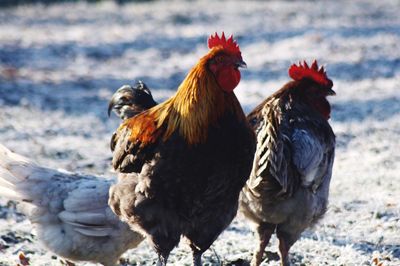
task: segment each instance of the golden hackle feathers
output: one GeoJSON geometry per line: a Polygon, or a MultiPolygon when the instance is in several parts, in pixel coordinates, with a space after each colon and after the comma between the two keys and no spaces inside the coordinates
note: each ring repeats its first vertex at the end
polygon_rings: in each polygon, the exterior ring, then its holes
{"type": "Polygon", "coordinates": [[[207,138],[208,129],[210,125],[214,125],[218,118],[227,112],[231,112],[237,115],[238,119],[245,119],[240,105],[233,93],[227,93],[221,90],[214,77],[207,67],[208,60],[225,48],[221,47],[215,47],[194,66],[177,90],[176,94],[166,101],[138,115],[127,120],[121,125],[120,129],[127,127],[131,129],[131,135],[130,140],[134,142],[139,140],[142,144],[153,143],[161,138],[164,141],[170,137],[173,133],[178,131],[180,135],[184,137],[189,144],[195,144],[204,142],[207,138]]]}

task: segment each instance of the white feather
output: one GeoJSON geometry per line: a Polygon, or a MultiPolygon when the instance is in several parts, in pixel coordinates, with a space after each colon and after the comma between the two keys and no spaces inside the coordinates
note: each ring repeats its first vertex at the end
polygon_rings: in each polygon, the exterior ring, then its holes
{"type": "Polygon", "coordinates": [[[108,205],[108,191],[111,184],[109,180],[99,177],[71,173],[63,170],[58,170],[42,167],[24,157],[10,151],[0,144],[0,195],[6,198],[19,201],[22,211],[34,225],[39,239],[49,250],[72,261],[91,261],[101,263],[105,265],[113,265],[126,250],[137,246],[144,239],[141,235],[131,230],[128,225],[120,221],[112,212],[108,205]]]}

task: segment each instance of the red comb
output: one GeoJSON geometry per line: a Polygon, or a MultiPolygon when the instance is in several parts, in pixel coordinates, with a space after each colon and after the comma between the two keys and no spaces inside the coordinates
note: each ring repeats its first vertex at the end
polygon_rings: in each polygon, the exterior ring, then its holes
{"type": "Polygon", "coordinates": [[[221,46],[226,50],[232,53],[240,53],[240,50],[238,45],[236,41],[233,40],[233,35],[232,35],[227,39],[226,40],[225,36],[223,31],[221,36],[220,38],[216,32],[214,35],[210,35],[209,39],[208,40],[208,45],[209,49],[213,49],[212,48],[217,46],[221,46]]]}
{"type": "Polygon", "coordinates": [[[299,81],[305,78],[311,79],[315,81],[315,82],[324,86],[328,86],[332,87],[332,82],[333,81],[329,80],[323,67],[322,66],[319,70],[318,65],[318,64],[316,60],[314,60],[310,68],[304,60],[303,62],[303,66],[299,61],[299,65],[293,64],[289,69],[289,76],[294,80],[299,81]]]}

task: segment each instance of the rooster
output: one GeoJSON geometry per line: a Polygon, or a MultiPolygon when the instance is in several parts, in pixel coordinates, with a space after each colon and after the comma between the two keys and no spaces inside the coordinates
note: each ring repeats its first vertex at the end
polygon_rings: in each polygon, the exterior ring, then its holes
{"type": "Polygon", "coordinates": [[[257,266],[261,263],[264,250],[270,239],[271,235],[275,232],[279,240],[279,249],[282,265],[290,265],[288,255],[289,249],[297,240],[303,231],[317,222],[326,211],[335,149],[335,136],[328,122],[330,116],[331,106],[325,97],[336,94],[332,89],[333,83],[327,76],[323,68],[319,68],[315,60],[310,68],[307,63],[291,66],[289,70],[289,76],[293,79],[254,109],[247,117],[257,136],[257,148],[250,177],[240,196],[240,209],[245,216],[256,224],[256,230],[259,240],[258,247],[254,254],[251,265],[257,266]]]}
{"type": "Polygon", "coordinates": [[[123,122],[112,139],[113,166],[119,173],[119,182],[111,187],[109,203],[114,212],[134,229],[145,234],[158,256],[158,265],[166,265],[171,250],[179,243],[181,236],[187,239],[193,255],[193,265],[201,266],[201,256],[235,217],[238,207],[239,194],[247,179],[251,169],[255,148],[255,136],[233,91],[240,81],[241,74],[238,68],[245,66],[239,47],[232,37],[226,39],[223,34],[219,37],[216,33],[207,40],[210,50],[192,69],[171,98],[123,122]]]}
{"type": "Polygon", "coordinates": [[[37,232],[37,237],[49,250],[66,259],[74,261],[89,261],[109,266],[116,265],[119,258],[124,252],[135,247],[141,243],[143,239],[142,235],[131,230],[128,225],[120,221],[111,210],[107,203],[111,181],[101,177],[73,173],[42,167],[24,157],[14,153],[0,144],[0,196],[19,201],[22,208],[22,212],[27,215],[37,232]]]}

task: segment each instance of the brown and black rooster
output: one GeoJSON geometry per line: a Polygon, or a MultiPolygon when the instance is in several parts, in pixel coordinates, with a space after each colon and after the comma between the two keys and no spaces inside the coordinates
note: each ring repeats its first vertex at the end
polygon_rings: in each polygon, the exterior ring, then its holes
{"type": "Polygon", "coordinates": [[[279,248],[282,265],[289,265],[288,251],[306,228],[311,226],[321,218],[326,211],[335,149],[335,136],[328,122],[330,116],[331,106],[325,97],[336,94],[332,89],[333,83],[327,76],[323,68],[319,69],[316,60],[310,68],[307,64],[292,65],[289,70],[289,76],[293,79],[253,110],[248,116],[248,120],[257,134],[257,145],[253,168],[249,179],[240,196],[240,207],[245,216],[256,224],[256,232],[259,238],[259,245],[254,254],[251,265],[257,266],[261,263],[264,250],[268,243],[272,234],[276,232],[279,242],[279,248]]]}
{"type": "Polygon", "coordinates": [[[201,256],[229,224],[236,215],[239,195],[250,173],[255,149],[255,136],[233,91],[240,81],[239,67],[245,66],[238,46],[232,37],[226,39],[224,34],[220,37],[216,34],[208,39],[208,45],[210,50],[192,69],[179,87],[175,95],[166,101],[155,106],[124,121],[112,139],[113,159],[113,166],[119,173],[119,182],[111,188],[109,203],[114,212],[124,221],[147,236],[158,255],[158,265],[166,265],[171,250],[179,243],[182,235],[188,240],[193,253],[193,263],[197,266],[201,265],[201,256]]]}

